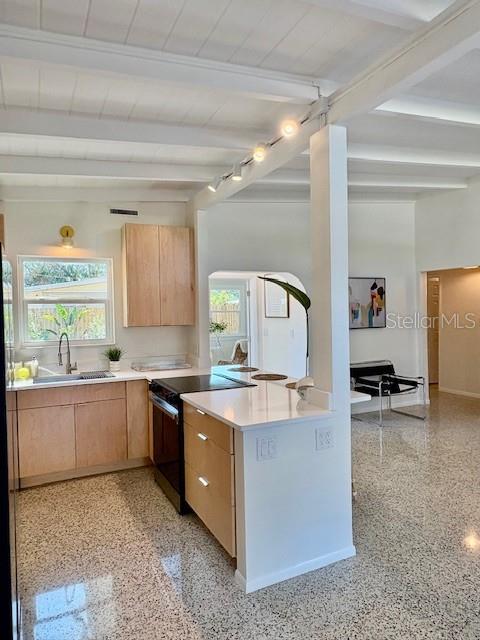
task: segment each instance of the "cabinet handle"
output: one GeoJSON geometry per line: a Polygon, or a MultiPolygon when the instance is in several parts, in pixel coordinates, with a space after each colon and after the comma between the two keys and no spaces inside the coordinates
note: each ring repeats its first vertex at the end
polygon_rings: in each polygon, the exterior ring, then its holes
{"type": "Polygon", "coordinates": [[[201,441],[206,441],[208,440],[208,436],[207,436],[203,433],[199,432],[197,435],[199,439],[203,440],[201,441]]]}
{"type": "Polygon", "coordinates": [[[209,481],[204,478],[200,476],[199,475],[198,479],[201,484],[205,487],[209,486],[209,481]]]}
{"type": "Polygon", "coordinates": [[[201,415],[205,415],[205,412],[199,409],[196,409],[196,412],[201,415]]]}

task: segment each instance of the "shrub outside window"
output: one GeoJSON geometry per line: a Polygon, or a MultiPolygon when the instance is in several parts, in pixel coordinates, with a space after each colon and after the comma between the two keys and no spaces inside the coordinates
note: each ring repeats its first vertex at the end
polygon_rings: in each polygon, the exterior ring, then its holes
{"type": "Polygon", "coordinates": [[[27,346],[38,346],[57,342],[62,332],[66,332],[71,342],[78,345],[109,344],[114,342],[112,264],[110,259],[98,259],[56,258],[31,256],[20,256],[19,261],[20,318],[22,343],[27,346]]]}

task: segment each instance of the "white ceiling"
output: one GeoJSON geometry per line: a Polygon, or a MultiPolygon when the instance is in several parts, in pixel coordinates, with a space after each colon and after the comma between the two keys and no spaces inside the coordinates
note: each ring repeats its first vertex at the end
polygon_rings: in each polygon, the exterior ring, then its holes
{"type": "MultiPolygon", "coordinates": [[[[303,117],[318,89],[327,94],[342,85],[452,4],[450,0],[0,0],[0,48],[0,94],[0,186],[15,187],[66,188],[152,189],[156,186],[189,194],[245,156],[255,141],[271,139],[283,117],[303,117]],[[167,61],[174,69],[191,65],[192,82],[174,74],[156,78],[146,69],[152,59],[156,65],[167,61]],[[74,62],[61,56],[49,57],[38,43],[44,37],[51,46],[67,46],[79,53],[74,62]],[[111,54],[126,62],[114,71],[108,61],[111,54]],[[204,68],[221,78],[202,82],[204,68]],[[134,67],[129,57],[147,61],[134,67]],[[21,51],[8,43],[27,43],[21,51]],[[229,73],[234,79],[233,86],[224,79],[229,73]],[[283,98],[281,85],[290,85],[283,98]],[[241,90],[235,90],[235,77],[241,90]]],[[[352,118],[348,123],[350,191],[353,195],[406,198],[438,188],[464,188],[467,179],[480,173],[480,126],[460,121],[467,115],[474,121],[478,108],[480,125],[480,50],[472,50],[459,60],[427,78],[384,108],[352,118]],[[427,118],[424,113],[441,115],[427,118]]],[[[268,190],[308,195],[308,155],[296,158],[268,182],[268,190]]],[[[266,193],[267,185],[258,185],[256,191],[266,193]]]]}

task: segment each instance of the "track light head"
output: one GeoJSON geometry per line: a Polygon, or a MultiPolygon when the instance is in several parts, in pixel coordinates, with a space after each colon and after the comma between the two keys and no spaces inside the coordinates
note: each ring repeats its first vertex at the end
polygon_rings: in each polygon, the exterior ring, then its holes
{"type": "Polygon", "coordinates": [[[208,188],[211,192],[215,193],[218,189],[222,182],[222,178],[217,178],[214,180],[209,184],[208,183],[208,188]]]}
{"type": "Polygon", "coordinates": [[[258,143],[254,149],[253,154],[253,158],[255,162],[263,162],[266,156],[266,150],[267,152],[266,145],[263,143],[258,143]]]}
{"type": "Polygon", "coordinates": [[[299,128],[299,124],[296,120],[292,119],[287,119],[282,122],[280,130],[282,135],[287,138],[291,137],[297,134],[299,128]]]}
{"type": "Polygon", "coordinates": [[[233,168],[231,177],[233,181],[237,181],[238,182],[242,180],[243,179],[242,172],[242,168],[240,164],[235,164],[233,168]]]}

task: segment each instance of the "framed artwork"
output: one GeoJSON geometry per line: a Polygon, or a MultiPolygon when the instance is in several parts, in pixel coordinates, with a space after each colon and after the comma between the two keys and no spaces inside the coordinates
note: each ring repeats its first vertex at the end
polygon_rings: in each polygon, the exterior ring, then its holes
{"type": "Polygon", "coordinates": [[[289,294],[281,287],[271,282],[264,281],[264,298],[265,318],[289,318],[289,294]]]}
{"type": "Polygon", "coordinates": [[[349,279],[349,323],[350,329],[379,328],[386,328],[386,279],[381,277],[374,278],[354,277],[349,279]]]}

